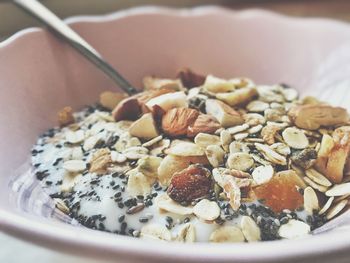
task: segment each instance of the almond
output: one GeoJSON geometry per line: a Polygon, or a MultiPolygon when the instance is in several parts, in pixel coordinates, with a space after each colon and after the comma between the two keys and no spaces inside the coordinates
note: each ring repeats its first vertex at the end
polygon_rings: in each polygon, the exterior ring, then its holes
{"type": "Polygon", "coordinates": [[[258,95],[257,91],[255,88],[251,87],[246,87],[248,88],[244,88],[236,90],[232,92],[224,93],[217,93],[216,98],[223,101],[229,105],[234,106],[248,103],[249,102],[255,97],[258,95]]]}
{"type": "Polygon", "coordinates": [[[346,109],[339,107],[334,107],[327,105],[318,104],[316,105],[303,105],[297,106],[291,109],[288,113],[289,116],[296,126],[303,129],[314,130],[318,129],[322,126],[333,126],[343,124],[350,120],[346,110],[346,109]]]}
{"type": "Polygon", "coordinates": [[[184,68],[178,72],[177,77],[181,79],[183,85],[188,88],[198,87],[204,84],[205,80],[205,76],[195,73],[195,72],[188,68],[184,68]]]}
{"type": "Polygon", "coordinates": [[[221,101],[213,99],[208,99],[206,102],[206,112],[214,117],[218,120],[222,127],[226,127],[225,128],[234,126],[239,125],[244,123],[244,121],[241,115],[227,104],[221,101]]]}
{"type": "Polygon", "coordinates": [[[60,127],[62,127],[66,126],[75,122],[75,120],[73,114],[73,109],[70,107],[65,107],[57,113],[58,119],[58,120],[60,127]]]}
{"type": "Polygon", "coordinates": [[[140,138],[145,139],[151,139],[156,137],[159,135],[157,129],[155,122],[153,118],[152,113],[147,113],[137,120],[130,126],[129,131],[130,135],[140,138]]]}
{"type": "Polygon", "coordinates": [[[222,127],[220,125],[215,118],[209,115],[205,114],[200,114],[193,124],[188,125],[187,136],[190,137],[195,137],[197,134],[201,133],[205,133],[212,134],[220,128],[222,127]]]}
{"type": "Polygon", "coordinates": [[[212,184],[210,177],[210,172],[205,168],[199,165],[190,165],[189,167],[173,175],[171,182],[168,188],[167,192],[171,199],[177,202],[190,202],[198,198],[204,197],[208,194],[212,184]]]}
{"type": "Polygon", "coordinates": [[[141,107],[137,98],[134,97],[130,97],[123,100],[116,106],[112,112],[112,115],[116,121],[125,120],[136,120],[140,115],[142,111],[141,107]]]}
{"type": "Polygon", "coordinates": [[[194,109],[186,108],[175,108],[166,112],[162,119],[162,128],[164,132],[165,133],[170,136],[173,137],[183,136],[187,134],[188,127],[193,124],[196,120],[200,112],[194,109]]]}

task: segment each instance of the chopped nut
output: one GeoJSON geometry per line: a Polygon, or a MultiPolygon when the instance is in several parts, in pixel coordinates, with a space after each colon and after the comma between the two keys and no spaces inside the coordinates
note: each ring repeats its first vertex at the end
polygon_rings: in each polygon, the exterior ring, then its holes
{"type": "Polygon", "coordinates": [[[147,177],[142,173],[137,171],[136,171],[129,174],[128,179],[127,187],[126,189],[129,195],[134,197],[140,195],[145,196],[151,192],[151,183],[147,177]]]}
{"type": "Polygon", "coordinates": [[[166,112],[162,119],[162,128],[164,132],[170,136],[174,137],[186,135],[187,133],[188,127],[194,123],[198,117],[199,113],[197,110],[188,108],[175,108],[166,112]]]}
{"type": "Polygon", "coordinates": [[[229,105],[234,106],[247,103],[251,101],[256,95],[257,97],[257,92],[255,88],[251,87],[246,87],[248,88],[244,88],[236,90],[232,92],[226,93],[218,93],[216,94],[216,98],[223,101],[229,105]]]}
{"type": "Polygon", "coordinates": [[[267,125],[262,129],[261,134],[261,135],[263,139],[266,143],[270,145],[275,143],[275,137],[279,130],[282,128],[276,125],[267,125]]]}
{"type": "Polygon", "coordinates": [[[75,122],[75,119],[73,115],[73,109],[70,107],[65,107],[57,113],[59,126],[62,127],[69,125],[75,122]]]}
{"type": "Polygon", "coordinates": [[[170,148],[166,150],[166,153],[169,154],[177,156],[201,156],[205,155],[205,150],[194,143],[186,141],[180,141],[175,144],[173,144],[170,148]]]}
{"type": "Polygon", "coordinates": [[[308,169],[314,165],[316,161],[317,155],[316,151],[314,149],[310,148],[307,148],[299,152],[294,152],[291,157],[291,160],[297,165],[305,169],[308,169]]]}
{"type": "Polygon", "coordinates": [[[229,92],[235,90],[235,86],[234,83],[231,82],[226,80],[215,77],[211,75],[208,75],[203,85],[203,89],[209,92],[215,93],[224,92],[229,92]]]}
{"type": "Polygon", "coordinates": [[[266,123],[266,121],[265,117],[260,114],[256,113],[247,113],[249,114],[244,114],[243,117],[245,121],[245,123],[251,126],[252,126],[260,124],[262,125],[266,123]]]}
{"type": "Polygon", "coordinates": [[[172,176],[170,185],[169,186],[167,192],[170,198],[177,202],[190,202],[198,198],[206,196],[209,192],[210,188],[212,184],[210,177],[210,171],[198,165],[190,165],[189,167],[181,171],[176,173],[172,176]]]}
{"type": "Polygon", "coordinates": [[[350,119],[345,109],[338,107],[333,107],[328,105],[324,105],[320,104],[314,105],[306,104],[308,105],[301,105],[293,108],[287,113],[296,126],[300,128],[311,130],[315,130],[323,126],[332,126],[339,125],[345,123],[350,119]]]}
{"type": "Polygon", "coordinates": [[[208,199],[202,199],[201,201],[196,204],[193,208],[193,213],[199,218],[206,221],[212,221],[219,217],[220,215],[220,208],[217,203],[213,201],[209,201],[208,199]]]}
{"type": "Polygon", "coordinates": [[[126,98],[126,94],[118,92],[107,91],[100,93],[100,101],[99,101],[102,106],[110,110],[113,110],[122,100],[126,98]]]}
{"type": "Polygon", "coordinates": [[[187,101],[186,98],[186,94],[182,91],[178,91],[180,92],[167,93],[151,99],[146,103],[146,105],[150,110],[155,105],[156,105],[160,106],[163,110],[167,111],[174,108],[184,108],[188,107],[187,101]]]}
{"type": "Polygon", "coordinates": [[[90,162],[90,166],[89,170],[90,172],[103,173],[107,167],[112,161],[111,157],[110,152],[108,149],[104,148],[105,149],[100,149],[95,152],[90,162]]]}
{"type": "Polygon", "coordinates": [[[244,121],[240,114],[222,101],[212,99],[208,99],[207,101],[206,99],[206,112],[216,118],[219,122],[221,126],[227,128],[227,127],[231,127],[237,125],[243,124],[244,121]]]}
{"type": "Polygon", "coordinates": [[[136,120],[140,115],[142,111],[138,99],[133,97],[129,97],[119,102],[112,112],[112,116],[114,117],[115,121],[126,120],[136,120]]]}
{"type": "Polygon", "coordinates": [[[258,143],[254,143],[255,147],[263,154],[266,159],[276,164],[285,165],[286,165],[286,161],[287,162],[285,157],[279,154],[270,148],[269,146],[258,143]]]}
{"type": "Polygon", "coordinates": [[[248,111],[253,112],[263,112],[267,109],[269,108],[269,104],[265,102],[257,100],[253,100],[255,101],[250,102],[246,107],[248,111]]]}
{"type": "Polygon", "coordinates": [[[130,135],[140,138],[145,139],[151,139],[156,137],[159,135],[155,122],[151,113],[147,113],[137,120],[130,126],[129,131],[130,135]]]}
{"type": "Polygon", "coordinates": [[[206,114],[200,114],[193,124],[188,125],[187,136],[189,137],[193,137],[200,133],[205,133],[212,134],[220,128],[222,127],[220,125],[214,117],[206,114]]]}
{"type": "Polygon", "coordinates": [[[204,84],[206,77],[197,73],[196,73],[190,69],[186,68],[181,70],[180,70],[177,75],[181,80],[183,85],[188,88],[191,88],[198,87],[204,84]]]}
{"type": "Polygon", "coordinates": [[[159,157],[153,156],[145,156],[138,160],[137,164],[137,168],[140,172],[149,177],[153,177],[157,178],[158,176],[158,169],[163,159],[159,157]]]}
{"type": "Polygon", "coordinates": [[[169,89],[175,91],[177,91],[183,89],[182,85],[179,79],[171,80],[173,79],[165,79],[157,78],[149,76],[147,76],[143,78],[143,83],[145,90],[149,91],[163,89],[169,89]]]}
{"type": "Polygon", "coordinates": [[[229,146],[232,141],[232,138],[230,133],[226,130],[222,130],[220,133],[220,139],[221,145],[226,152],[230,151],[229,150],[229,146]]]}

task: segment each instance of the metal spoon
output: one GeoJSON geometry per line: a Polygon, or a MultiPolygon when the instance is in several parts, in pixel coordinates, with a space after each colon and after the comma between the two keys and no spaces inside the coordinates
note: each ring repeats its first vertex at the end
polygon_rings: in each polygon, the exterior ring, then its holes
{"type": "Polygon", "coordinates": [[[102,57],[98,52],[74,31],[65,23],[53,13],[43,5],[39,2],[35,0],[14,0],[14,4],[15,3],[40,21],[44,24],[61,38],[67,42],[73,47],[77,50],[85,57],[94,64],[102,71],[112,79],[121,88],[130,95],[137,93],[137,90],[116,70],[108,63],[102,57]]]}

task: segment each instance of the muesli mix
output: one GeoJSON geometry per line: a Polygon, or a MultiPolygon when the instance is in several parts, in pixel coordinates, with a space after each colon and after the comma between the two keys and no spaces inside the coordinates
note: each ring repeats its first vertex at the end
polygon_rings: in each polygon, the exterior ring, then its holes
{"type": "Polygon", "coordinates": [[[118,93],[108,91],[101,94],[99,103],[75,113],[67,106],[58,113],[59,127],[51,129],[41,136],[32,150],[32,159],[34,170],[43,187],[57,203],[57,208],[89,228],[146,239],[186,242],[247,242],[297,238],[306,235],[346,210],[350,193],[350,184],[345,174],[350,146],[350,127],[348,114],[345,109],[331,106],[312,97],[299,98],[296,90],[284,84],[268,86],[257,85],[247,78],[222,79],[209,75],[204,77],[186,68],[179,73],[177,79],[144,78],[144,91],[131,97],[118,93]]]}

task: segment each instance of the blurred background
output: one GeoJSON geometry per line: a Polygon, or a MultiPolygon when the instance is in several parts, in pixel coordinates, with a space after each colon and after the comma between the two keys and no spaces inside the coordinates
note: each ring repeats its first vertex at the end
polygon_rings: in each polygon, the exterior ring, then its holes
{"type": "MultiPolygon", "coordinates": [[[[104,14],[123,9],[141,5],[159,5],[173,7],[188,7],[202,5],[221,5],[233,9],[256,8],[262,8],[293,16],[312,17],[325,17],[338,19],[350,22],[350,0],[42,0],[40,1],[62,18],[82,14],[104,14]]],[[[32,26],[38,25],[38,23],[13,5],[12,0],[0,0],[0,41],[11,35],[21,29],[32,26]]]]}

